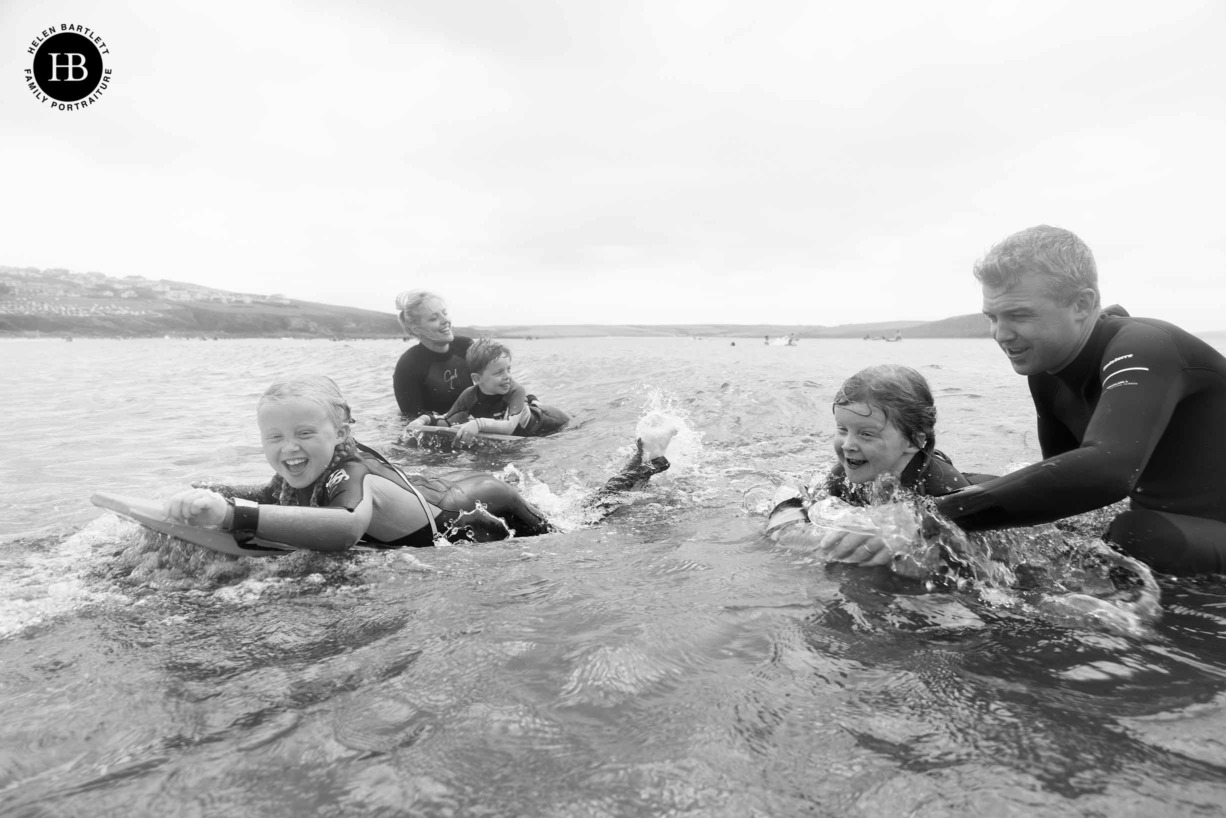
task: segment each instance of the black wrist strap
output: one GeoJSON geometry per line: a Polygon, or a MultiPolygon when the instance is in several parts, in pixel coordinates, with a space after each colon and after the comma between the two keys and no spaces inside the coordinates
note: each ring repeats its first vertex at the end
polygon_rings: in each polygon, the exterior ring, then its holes
{"type": "Polygon", "coordinates": [[[258,529],[259,513],[259,505],[249,500],[238,498],[232,498],[230,502],[233,508],[233,517],[230,530],[236,532],[254,532],[258,529]]]}

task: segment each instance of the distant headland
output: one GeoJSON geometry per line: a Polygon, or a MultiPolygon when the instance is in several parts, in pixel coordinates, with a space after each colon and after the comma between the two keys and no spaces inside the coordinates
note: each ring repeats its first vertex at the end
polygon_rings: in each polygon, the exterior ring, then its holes
{"type": "MultiPolygon", "coordinates": [[[[243,294],[162,279],[152,281],[141,276],[112,277],[101,273],[0,266],[0,337],[194,337],[217,338],[262,337],[343,338],[399,338],[404,336],[394,314],[295,300],[279,294],[265,295],[243,294]]],[[[800,338],[867,338],[871,339],[988,337],[987,323],[981,314],[969,314],[932,322],[902,321],[834,326],[700,324],[680,325],[523,325],[455,327],[462,334],[531,339],[583,337],[705,337],[758,338],[796,335],[800,338]]]]}

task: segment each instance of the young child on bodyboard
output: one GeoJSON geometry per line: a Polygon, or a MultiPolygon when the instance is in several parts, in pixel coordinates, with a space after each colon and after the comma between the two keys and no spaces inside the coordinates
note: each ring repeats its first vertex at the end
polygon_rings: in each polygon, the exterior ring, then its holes
{"type": "Polygon", "coordinates": [[[442,416],[434,416],[426,426],[457,426],[456,437],[460,443],[475,439],[479,432],[523,437],[548,435],[563,428],[570,420],[569,415],[557,408],[541,404],[511,377],[512,361],[511,352],[505,345],[488,338],[476,340],[469,348],[465,358],[474,384],[461,393],[451,408],[442,416]]]}
{"type": "MultiPolygon", "coordinates": [[[[166,520],[253,536],[297,548],[341,552],[360,542],[381,546],[430,546],[436,539],[484,541],[554,532],[554,526],[512,486],[485,472],[451,472],[443,476],[407,475],[374,450],[357,442],[352,435],[350,409],[333,380],[323,376],[309,376],[272,384],[259,400],[256,413],[265,456],[276,475],[264,486],[234,487],[199,487],[181,491],[165,501],[166,520]]],[[[615,494],[643,486],[650,477],[669,468],[664,452],[678,429],[664,417],[652,417],[639,433],[636,453],[617,475],[589,497],[585,504],[604,515],[617,506],[615,494]]]]}

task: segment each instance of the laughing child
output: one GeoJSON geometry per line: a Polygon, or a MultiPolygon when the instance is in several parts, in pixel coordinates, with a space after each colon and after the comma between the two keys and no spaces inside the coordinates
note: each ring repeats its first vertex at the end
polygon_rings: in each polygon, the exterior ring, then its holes
{"type": "Polygon", "coordinates": [[[488,337],[473,342],[466,355],[466,361],[474,384],[463,391],[452,406],[435,425],[458,426],[457,439],[461,442],[475,438],[478,432],[520,436],[543,436],[559,430],[570,421],[569,415],[557,408],[541,404],[511,377],[512,361],[510,349],[488,337]]]}
{"type": "MultiPolygon", "coordinates": [[[[546,533],[555,530],[548,520],[510,485],[485,472],[453,472],[437,478],[405,474],[376,451],[357,442],[352,435],[350,409],[334,381],[324,376],[309,376],[272,384],[258,401],[257,416],[265,457],[276,474],[266,486],[195,488],[179,492],[165,502],[168,520],[221,529],[312,550],[343,551],[359,542],[380,546],[431,546],[439,535],[451,540],[484,541],[546,533]]],[[[622,471],[589,499],[589,505],[606,512],[615,507],[608,495],[643,485],[651,476],[670,468],[664,453],[677,428],[661,418],[642,431],[637,452],[622,471]]]]}
{"type": "MultiPolygon", "coordinates": [[[[836,395],[832,406],[835,423],[834,450],[837,460],[823,483],[824,495],[841,499],[852,505],[863,506],[892,497],[895,487],[914,496],[944,496],[972,484],[952,463],[947,456],[935,449],[936,410],[930,387],[922,375],[913,368],[897,365],[867,367],[846,380],[836,395]]],[[[890,564],[894,556],[879,536],[832,531],[823,538],[822,547],[828,550],[827,559],[869,565],[890,564]]],[[[800,490],[784,486],[776,496],[776,505],[768,517],[767,532],[772,534],[791,522],[808,522],[807,509],[800,490]]]]}

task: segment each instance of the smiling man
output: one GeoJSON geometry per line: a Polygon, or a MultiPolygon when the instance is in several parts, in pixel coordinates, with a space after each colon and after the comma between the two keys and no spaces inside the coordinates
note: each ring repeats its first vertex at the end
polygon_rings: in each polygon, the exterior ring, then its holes
{"type": "Polygon", "coordinates": [[[1103,538],[1158,570],[1169,573],[1226,572],[1226,359],[1208,344],[1176,326],[1159,320],[1130,317],[1121,307],[1100,308],[1096,266],[1090,249],[1072,232],[1043,225],[1020,231],[994,246],[974,267],[993,337],[1017,373],[1027,376],[1036,409],[1043,461],[936,500],[940,510],[967,531],[1033,525],[1100,508],[1129,496],[1132,507],[1114,519],[1103,538]]]}

